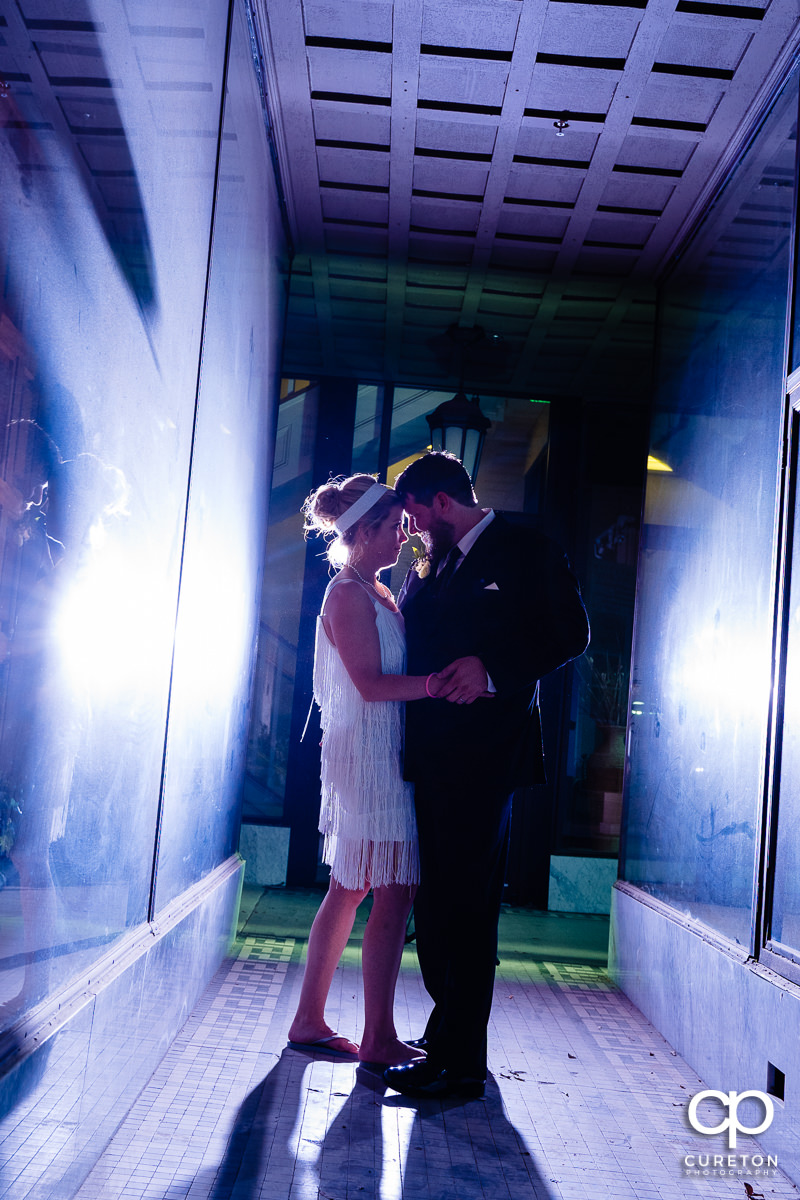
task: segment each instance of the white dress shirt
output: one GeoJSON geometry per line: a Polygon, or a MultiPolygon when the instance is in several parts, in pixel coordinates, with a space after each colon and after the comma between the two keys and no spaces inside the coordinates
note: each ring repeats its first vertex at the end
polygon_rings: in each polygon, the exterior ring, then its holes
{"type": "MultiPolygon", "coordinates": [[[[483,531],[487,528],[494,518],[494,512],[491,508],[486,514],[483,519],[470,529],[457,544],[462,556],[454,568],[454,573],[459,569],[465,557],[483,531]]],[[[487,690],[491,693],[496,693],[496,688],[487,671],[487,690]]]]}
{"type": "MultiPolygon", "coordinates": [[[[488,526],[494,518],[494,511],[490,509],[486,514],[481,521],[471,528],[457,544],[461,552],[462,556],[466,556],[469,551],[472,547],[477,539],[488,526]]],[[[458,566],[454,569],[458,570],[458,566]]]]}

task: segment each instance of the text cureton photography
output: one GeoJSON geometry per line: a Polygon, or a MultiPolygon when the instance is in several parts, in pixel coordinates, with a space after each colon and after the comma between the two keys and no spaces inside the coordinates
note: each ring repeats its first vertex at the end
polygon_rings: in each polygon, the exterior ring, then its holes
{"type": "Polygon", "coordinates": [[[769,1129],[774,1117],[774,1105],[772,1095],[753,1089],[741,1092],[708,1089],[697,1093],[691,1098],[687,1112],[688,1122],[697,1134],[707,1137],[727,1132],[728,1153],[711,1152],[686,1154],[682,1160],[683,1174],[689,1176],[761,1176],[773,1177],[777,1174],[778,1162],[776,1155],[761,1153],[732,1153],[737,1147],[737,1134],[754,1135],[769,1129]],[[763,1115],[753,1123],[747,1125],[739,1116],[739,1107],[744,1102],[748,1117],[755,1116],[747,1110],[761,1107],[763,1115]],[[718,1106],[728,1111],[727,1115],[718,1121],[718,1106]],[[697,1113],[702,1104],[702,1114],[697,1113]]]}
{"type": "Polygon", "coordinates": [[[683,1173],[687,1176],[747,1176],[776,1177],[778,1165],[777,1156],[760,1154],[705,1154],[687,1154],[682,1158],[683,1173]]]}

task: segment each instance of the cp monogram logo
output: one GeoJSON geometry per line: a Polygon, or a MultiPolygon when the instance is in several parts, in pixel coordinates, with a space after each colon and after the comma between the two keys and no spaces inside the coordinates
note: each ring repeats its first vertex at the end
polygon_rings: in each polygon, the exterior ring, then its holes
{"type": "Polygon", "coordinates": [[[774,1106],[771,1096],[760,1091],[750,1090],[739,1093],[731,1091],[727,1093],[717,1090],[709,1089],[695,1095],[689,1103],[688,1115],[690,1123],[697,1132],[706,1135],[713,1135],[728,1129],[728,1141],[730,1149],[736,1149],[737,1132],[753,1135],[764,1132],[772,1122],[774,1114],[774,1106]],[[730,1113],[717,1126],[709,1127],[701,1124],[697,1116],[698,1105],[706,1098],[717,1099],[730,1113]],[[758,1099],[764,1107],[765,1115],[762,1124],[752,1127],[743,1126],[738,1119],[738,1107],[741,1101],[751,1097],[758,1099]]]}

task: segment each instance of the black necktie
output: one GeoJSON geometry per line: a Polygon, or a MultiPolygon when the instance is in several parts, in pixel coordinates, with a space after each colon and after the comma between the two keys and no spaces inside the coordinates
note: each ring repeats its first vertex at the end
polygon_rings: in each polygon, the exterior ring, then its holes
{"type": "Polygon", "coordinates": [[[435,585],[437,591],[442,591],[447,587],[463,555],[459,547],[456,544],[447,554],[437,570],[435,585]]]}

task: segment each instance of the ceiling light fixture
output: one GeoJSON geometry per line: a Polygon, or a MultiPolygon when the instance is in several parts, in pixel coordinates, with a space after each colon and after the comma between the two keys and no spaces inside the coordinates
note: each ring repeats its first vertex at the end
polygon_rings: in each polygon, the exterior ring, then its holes
{"type": "Polygon", "coordinates": [[[557,131],[556,136],[563,137],[566,129],[569,128],[569,123],[567,119],[568,113],[562,113],[560,117],[555,121],[553,123],[554,127],[557,131]]]}

